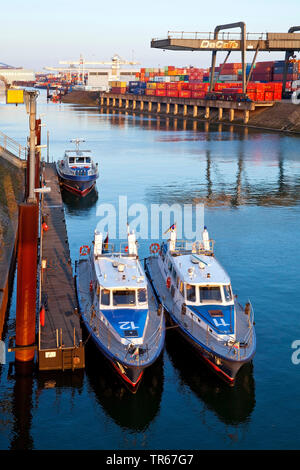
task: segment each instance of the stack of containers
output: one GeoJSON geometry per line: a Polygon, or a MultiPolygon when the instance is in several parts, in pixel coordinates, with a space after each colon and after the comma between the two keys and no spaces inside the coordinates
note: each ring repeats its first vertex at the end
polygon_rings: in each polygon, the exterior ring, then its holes
{"type": "Polygon", "coordinates": [[[272,61],[268,61],[270,62],[257,62],[256,65],[255,69],[253,70],[251,79],[254,81],[265,82],[269,82],[273,81],[274,66],[274,62],[272,61]]]}
{"type": "Polygon", "coordinates": [[[116,81],[112,81],[111,83],[110,81],[111,92],[117,94],[125,94],[127,89],[127,84],[126,82],[116,81]]]}
{"type": "Polygon", "coordinates": [[[132,94],[141,95],[145,93],[146,86],[146,82],[138,81],[130,81],[128,85],[128,92],[132,94]]]}
{"type": "Polygon", "coordinates": [[[231,82],[238,81],[239,75],[241,71],[242,64],[240,63],[224,63],[226,64],[220,66],[219,70],[222,73],[218,76],[218,80],[223,81],[231,82]]]}
{"type": "MultiPolygon", "coordinates": [[[[293,81],[298,79],[299,78],[300,66],[300,61],[296,61],[294,62],[290,62],[288,66],[287,73],[287,81],[293,81]]],[[[284,67],[285,61],[281,60],[282,61],[275,61],[274,64],[274,81],[277,82],[283,81],[284,67]]]]}

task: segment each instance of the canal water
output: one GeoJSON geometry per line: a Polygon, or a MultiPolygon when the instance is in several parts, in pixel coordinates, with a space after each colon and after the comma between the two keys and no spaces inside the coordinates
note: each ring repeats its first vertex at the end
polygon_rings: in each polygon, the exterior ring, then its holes
{"type": "MultiPolygon", "coordinates": [[[[0,366],[0,449],[294,449],[300,446],[299,424],[300,370],[296,346],[300,336],[299,314],[300,304],[300,141],[298,137],[228,126],[221,126],[160,119],[147,116],[102,113],[97,109],[73,105],[47,103],[42,92],[38,104],[38,111],[47,127],[41,129],[45,145],[47,129],[50,136],[50,160],[61,158],[71,138],[86,138],[85,147],[92,149],[100,169],[97,191],[82,200],[64,194],[67,227],[73,264],[78,257],[80,245],[91,243],[94,229],[101,219],[99,209],[104,203],[113,205],[118,213],[119,196],[127,197],[128,206],[142,204],[149,209],[152,204],[205,204],[204,218],[211,237],[216,241],[216,255],[230,275],[235,293],[243,304],[250,298],[254,308],[257,339],[257,352],[252,364],[244,366],[239,373],[235,387],[231,388],[221,381],[197,359],[172,330],[168,331],[166,345],[161,358],[145,375],[135,396],[126,389],[88,341],[86,348],[86,369],[78,374],[36,372],[24,377],[17,374],[13,366],[14,355],[8,352],[5,365],[0,366]]],[[[28,129],[28,117],[23,106],[8,106],[2,102],[0,109],[0,130],[21,143],[25,143],[28,129]]],[[[6,343],[15,332],[15,291],[12,296],[3,337],[6,343]]],[[[140,239],[140,258],[148,256],[151,240],[140,239]]]]}

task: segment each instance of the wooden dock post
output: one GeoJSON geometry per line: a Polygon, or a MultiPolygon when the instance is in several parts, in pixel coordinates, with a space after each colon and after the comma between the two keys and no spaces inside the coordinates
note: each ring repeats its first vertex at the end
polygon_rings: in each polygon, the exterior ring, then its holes
{"type": "Polygon", "coordinates": [[[250,114],[249,110],[244,110],[244,124],[247,124],[249,120],[249,116],[250,114]]]}
{"type": "Polygon", "coordinates": [[[231,123],[234,119],[234,110],[235,109],[231,108],[229,110],[229,120],[231,123]]]}
{"type": "Polygon", "coordinates": [[[219,108],[218,111],[218,120],[222,120],[223,116],[223,108],[219,108]]]}
{"type": "Polygon", "coordinates": [[[198,108],[195,104],[193,107],[193,117],[197,117],[198,112],[198,108]]]}

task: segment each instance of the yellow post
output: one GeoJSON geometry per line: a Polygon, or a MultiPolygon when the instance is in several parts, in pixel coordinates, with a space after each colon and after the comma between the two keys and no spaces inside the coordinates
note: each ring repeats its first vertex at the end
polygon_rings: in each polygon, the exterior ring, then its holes
{"type": "Polygon", "coordinates": [[[152,101],[149,101],[148,104],[148,112],[151,112],[152,110],[152,101]]]}
{"type": "Polygon", "coordinates": [[[178,105],[176,102],[174,105],[174,115],[177,115],[178,113],[178,105]]]}
{"type": "Polygon", "coordinates": [[[197,117],[198,109],[198,108],[195,104],[193,107],[193,117],[197,117]]]}
{"type": "Polygon", "coordinates": [[[133,100],[133,110],[137,109],[136,108],[136,100],[133,100]]]}
{"type": "Polygon", "coordinates": [[[161,109],[161,103],[159,102],[157,102],[157,113],[160,113],[161,109]]]}
{"type": "Polygon", "coordinates": [[[166,103],[166,114],[169,114],[170,110],[170,103],[166,103]]]}
{"type": "Polygon", "coordinates": [[[234,109],[230,108],[229,111],[229,120],[231,123],[234,119],[234,109]]]}
{"type": "Polygon", "coordinates": [[[116,99],[114,98],[113,97],[112,102],[113,107],[115,107],[116,103],[116,99]]]}
{"type": "Polygon", "coordinates": [[[119,108],[122,107],[122,98],[119,98],[119,108]]]}
{"type": "Polygon", "coordinates": [[[140,103],[140,110],[142,111],[144,108],[144,101],[141,100],[140,103]]]}
{"type": "Polygon", "coordinates": [[[205,107],[205,118],[208,119],[210,114],[210,108],[209,107],[205,107]]]}
{"type": "Polygon", "coordinates": [[[244,123],[247,124],[249,120],[249,110],[245,110],[244,113],[244,123]]]}
{"type": "Polygon", "coordinates": [[[223,116],[223,108],[219,108],[218,111],[218,120],[222,120],[223,116]]]}
{"type": "Polygon", "coordinates": [[[106,100],[106,104],[109,108],[110,99],[108,97],[106,100]]]}
{"type": "Polygon", "coordinates": [[[187,114],[187,106],[185,103],[183,106],[183,115],[186,116],[187,114]]]}

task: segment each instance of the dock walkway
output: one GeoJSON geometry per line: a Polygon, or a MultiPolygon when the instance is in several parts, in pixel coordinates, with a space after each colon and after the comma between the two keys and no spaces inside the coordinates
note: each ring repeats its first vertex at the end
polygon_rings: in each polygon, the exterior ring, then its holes
{"type": "Polygon", "coordinates": [[[39,345],[38,349],[40,370],[75,369],[84,367],[84,347],[82,341],[82,333],[81,328],[70,256],[63,204],[58,180],[54,164],[46,164],[43,170],[42,181],[46,186],[51,188],[51,192],[43,194],[42,209],[42,219],[47,225],[46,230],[41,230],[41,257],[42,261],[41,278],[41,301],[45,311],[45,319],[44,326],[39,325],[39,345]]]}

